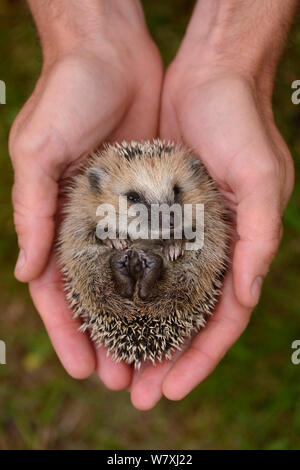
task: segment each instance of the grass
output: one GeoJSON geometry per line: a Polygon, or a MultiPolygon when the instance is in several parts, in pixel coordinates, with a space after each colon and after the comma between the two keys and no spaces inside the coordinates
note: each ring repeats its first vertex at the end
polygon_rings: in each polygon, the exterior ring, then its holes
{"type": "MultiPolygon", "coordinates": [[[[12,121],[33,88],[41,66],[41,53],[33,24],[24,2],[19,0],[3,0],[0,7],[0,47],[1,61],[0,78],[7,83],[7,104],[0,107],[0,200],[1,208],[0,275],[1,295],[0,338],[7,342],[7,365],[0,365],[0,449],[141,449],[145,448],[246,449],[294,449],[300,447],[300,367],[291,364],[291,343],[300,337],[299,315],[300,309],[299,291],[300,287],[299,267],[300,263],[300,189],[299,170],[300,136],[299,132],[300,106],[293,105],[290,98],[292,81],[300,77],[300,46],[299,19],[293,29],[286,53],[279,68],[274,99],[276,120],[295,158],[296,172],[295,191],[284,217],[285,233],[281,247],[265,282],[261,301],[247,330],[211,376],[185,399],[175,404],[163,399],[153,411],[140,412],[131,407],[128,392],[114,393],[106,390],[95,377],[79,382],[67,376],[57,359],[41,322],[31,303],[26,287],[13,279],[13,267],[17,254],[16,238],[13,227],[10,194],[13,176],[7,149],[7,137],[12,121]]],[[[150,29],[161,50],[166,64],[172,59],[180,42],[193,2],[181,0],[171,1],[143,0],[150,29]]]]}

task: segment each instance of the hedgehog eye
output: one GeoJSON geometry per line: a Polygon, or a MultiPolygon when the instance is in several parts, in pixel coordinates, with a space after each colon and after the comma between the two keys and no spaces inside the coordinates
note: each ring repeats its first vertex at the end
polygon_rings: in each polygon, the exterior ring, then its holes
{"type": "Polygon", "coordinates": [[[132,203],[137,203],[141,201],[141,197],[140,196],[137,192],[132,191],[125,194],[125,195],[129,201],[134,202],[132,203]]]}
{"type": "Polygon", "coordinates": [[[175,197],[179,195],[180,191],[180,189],[178,185],[176,183],[173,188],[174,193],[175,197]]]}

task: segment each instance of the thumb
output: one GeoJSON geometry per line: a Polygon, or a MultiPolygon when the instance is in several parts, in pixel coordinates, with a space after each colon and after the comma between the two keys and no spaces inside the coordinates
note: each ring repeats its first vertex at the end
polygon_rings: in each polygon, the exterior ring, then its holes
{"type": "Polygon", "coordinates": [[[269,180],[268,182],[261,182],[254,188],[239,202],[237,212],[237,226],[238,240],[235,247],[233,261],[233,276],[235,293],[240,303],[247,307],[254,307],[257,303],[259,299],[263,279],[267,273],[271,262],[277,251],[282,233],[280,194],[276,190],[277,184],[269,180]]]}
{"type": "Polygon", "coordinates": [[[53,241],[55,232],[55,222],[54,218],[57,205],[58,185],[54,174],[55,164],[51,170],[49,154],[51,143],[45,137],[43,142],[38,145],[29,145],[30,139],[21,140],[17,137],[11,148],[11,153],[15,174],[15,180],[12,194],[14,213],[14,220],[20,251],[15,270],[15,277],[22,282],[28,282],[39,276],[46,264],[53,241]]]}

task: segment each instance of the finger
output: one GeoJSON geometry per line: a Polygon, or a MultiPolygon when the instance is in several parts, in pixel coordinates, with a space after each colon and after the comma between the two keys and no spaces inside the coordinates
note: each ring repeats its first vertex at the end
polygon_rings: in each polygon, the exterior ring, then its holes
{"type": "Polygon", "coordinates": [[[135,371],[134,374],[130,391],[131,391],[131,401],[134,407],[143,411],[152,409],[163,396],[162,389],[162,383],[166,374],[177,360],[181,352],[177,351],[173,356],[171,360],[165,360],[161,363],[154,365],[150,363],[145,364],[140,371],[135,371]]]}
{"type": "Polygon", "coordinates": [[[144,411],[152,409],[162,396],[161,383],[161,378],[166,372],[170,366],[167,360],[155,366],[149,363],[145,364],[141,371],[135,371],[132,385],[130,390],[131,394],[131,401],[134,407],[140,410],[144,411]]]}
{"type": "Polygon", "coordinates": [[[212,318],[209,319],[206,328],[197,335],[188,349],[179,359],[170,370],[164,379],[162,386],[163,393],[168,399],[175,400],[179,400],[183,398],[195,387],[201,382],[211,373],[233,343],[237,340],[247,326],[250,315],[250,309],[241,306],[234,295],[232,278],[231,274],[227,276],[222,297],[212,318]]]}
{"type": "Polygon", "coordinates": [[[258,303],[263,280],[267,273],[271,262],[277,251],[282,234],[281,213],[281,206],[276,181],[261,181],[258,178],[258,183],[251,191],[244,195],[238,204],[237,211],[237,226],[238,240],[235,247],[233,261],[233,272],[235,293],[240,303],[247,307],[253,307],[258,303]]]}
{"type": "Polygon", "coordinates": [[[18,238],[18,242],[20,251],[15,270],[15,275],[17,279],[23,282],[28,282],[37,277],[42,271],[47,262],[55,231],[55,223],[54,219],[57,196],[57,186],[55,182],[41,173],[38,168],[33,166],[32,172],[27,172],[21,177],[19,177],[20,168],[16,172],[16,178],[13,190],[14,222],[18,238]]]}
{"type": "Polygon", "coordinates": [[[129,387],[132,377],[132,371],[131,367],[124,362],[117,363],[109,356],[107,356],[107,348],[102,347],[97,349],[96,348],[97,360],[97,372],[99,377],[106,387],[111,390],[118,391],[129,387]]]}
{"type": "Polygon", "coordinates": [[[15,181],[12,195],[14,211],[14,220],[17,233],[20,252],[14,275],[21,281],[28,282],[35,278],[41,273],[47,262],[55,231],[55,223],[54,218],[56,210],[58,188],[56,177],[57,168],[54,163],[50,163],[51,142],[46,138],[44,142],[31,149],[29,143],[24,144],[19,141],[12,146],[12,159],[15,172],[15,181]],[[49,171],[47,166],[49,161],[49,171]]]}
{"type": "Polygon", "coordinates": [[[58,357],[68,373],[73,377],[79,379],[88,377],[95,369],[96,363],[94,350],[87,336],[79,331],[80,321],[72,318],[72,314],[67,305],[62,287],[61,279],[56,266],[55,260],[53,258],[41,277],[35,280],[30,283],[30,292],[35,305],[40,314],[58,357]]]}

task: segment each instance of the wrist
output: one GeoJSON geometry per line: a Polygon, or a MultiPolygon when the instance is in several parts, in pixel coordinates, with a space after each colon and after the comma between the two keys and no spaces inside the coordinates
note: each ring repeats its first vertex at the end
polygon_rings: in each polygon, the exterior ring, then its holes
{"type": "Polygon", "coordinates": [[[281,0],[266,0],[262,2],[258,0],[251,2],[244,0],[229,0],[225,2],[221,0],[198,0],[184,39],[175,60],[176,63],[190,67],[204,79],[213,75],[231,74],[241,76],[258,89],[262,88],[272,94],[273,81],[279,59],[284,48],[285,40],[299,0],[286,0],[284,12],[281,0]]]}
{"type": "Polygon", "coordinates": [[[102,44],[106,41],[113,43],[115,39],[123,33],[128,35],[128,31],[135,32],[139,32],[146,29],[142,8],[139,0],[85,0],[83,3],[76,0],[53,0],[50,2],[47,0],[28,0],[40,36],[44,59],[44,62],[49,63],[54,61],[65,55],[81,49],[86,49],[92,51],[101,51],[102,44]]]}

